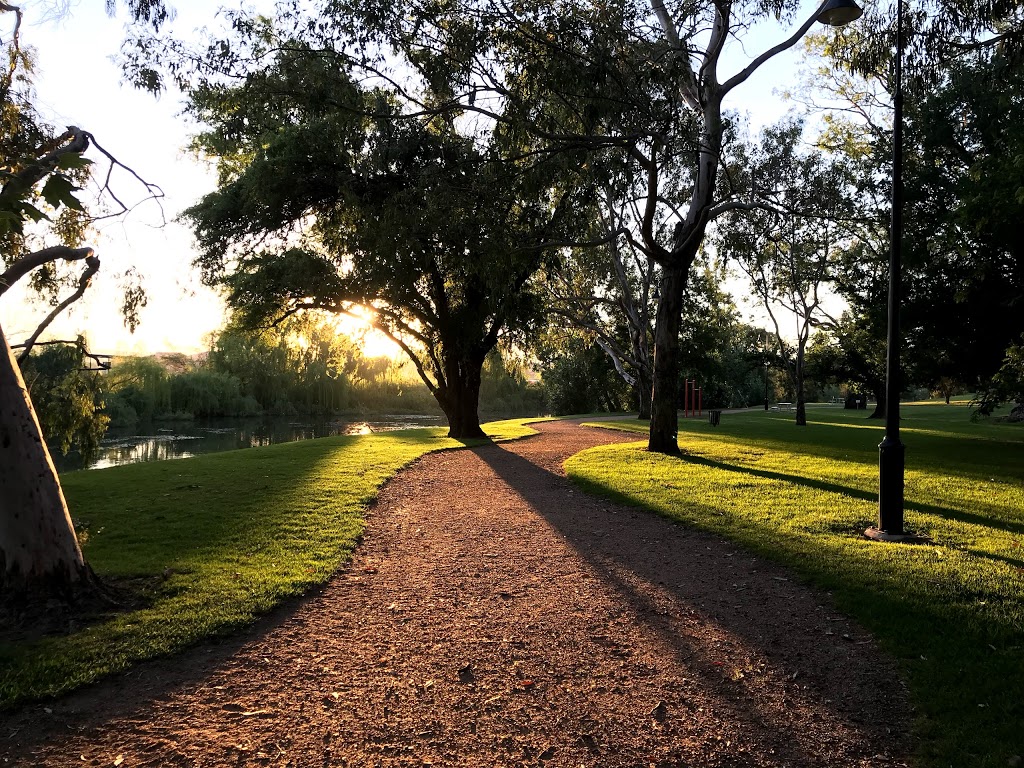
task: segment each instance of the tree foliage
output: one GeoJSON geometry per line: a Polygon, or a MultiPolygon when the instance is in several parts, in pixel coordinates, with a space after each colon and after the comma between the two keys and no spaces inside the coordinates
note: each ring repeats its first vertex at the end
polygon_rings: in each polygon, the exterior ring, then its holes
{"type": "MultiPolygon", "coordinates": [[[[964,37],[956,38],[957,11],[935,26],[921,16],[917,4],[908,14],[907,24],[931,30],[914,37],[904,121],[904,211],[902,324],[904,381],[933,389],[941,382],[957,382],[971,389],[983,390],[1023,331],[1020,308],[1024,290],[1021,253],[1015,230],[1023,179],[1020,165],[1024,92],[1018,55],[1007,48],[1015,34],[1012,20],[992,21],[1012,10],[1006,6],[976,7],[975,31],[963,26],[964,37]],[[970,35],[992,44],[966,44],[970,35]],[[1011,35],[1003,38],[1000,25],[1011,35]]],[[[890,50],[864,78],[835,75],[830,92],[845,101],[847,119],[834,119],[821,141],[857,161],[862,224],[854,231],[858,240],[837,280],[837,288],[850,305],[850,318],[831,338],[841,345],[830,353],[861,386],[882,396],[878,358],[885,347],[892,141],[890,93],[893,87],[890,50]]],[[[865,41],[862,31],[852,30],[824,49],[833,59],[851,64],[865,41]]],[[[881,37],[883,48],[894,44],[892,34],[881,37]]]]}
{"type": "Polygon", "coordinates": [[[947,376],[979,387],[999,370],[1008,349],[1024,332],[1024,256],[1018,224],[1024,178],[1024,77],[1020,69],[1000,59],[959,65],[950,70],[948,82],[915,102],[909,136],[913,142],[909,153],[906,322],[908,342],[917,364],[917,378],[927,385],[947,376]],[[999,89],[991,86],[993,78],[1001,83],[999,89]]]}
{"type": "Polygon", "coordinates": [[[787,120],[764,131],[759,148],[750,161],[750,170],[762,178],[764,205],[733,214],[717,241],[720,257],[733,261],[748,278],[755,294],[773,323],[775,342],[795,393],[797,425],[806,425],[805,392],[805,356],[813,330],[836,322],[826,309],[826,302],[842,268],[846,266],[851,245],[850,225],[857,219],[854,200],[855,174],[842,155],[827,156],[820,151],[801,150],[805,125],[801,121],[787,120]]]}
{"type": "MultiPolygon", "coordinates": [[[[196,139],[196,148],[217,159],[221,186],[184,214],[195,227],[205,281],[227,288],[229,302],[249,323],[268,322],[308,309],[339,313],[368,312],[375,326],[401,346],[449,419],[453,436],[479,436],[477,405],[483,361],[507,331],[525,331],[539,310],[539,296],[528,279],[548,260],[586,200],[571,183],[571,171],[560,157],[531,157],[501,128],[470,130],[454,118],[415,115],[403,90],[394,86],[367,89],[356,83],[347,53],[329,40],[312,43],[280,32],[269,19],[239,21],[231,44],[262,55],[246,64],[229,54],[208,62],[220,74],[199,77],[189,85],[189,109],[206,128],[196,139]]],[[[441,88],[436,78],[424,87],[441,88]]]]}
{"type": "Polygon", "coordinates": [[[74,446],[88,462],[96,453],[110,418],[103,413],[105,388],[101,373],[90,367],[91,360],[86,357],[84,339],[80,338],[73,344],[50,344],[40,347],[20,365],[25,380],[43,431],[65,454],[74,446]]]}
{"type": "Polygon", "coordinates": [[[979,394],[975,402],[978,416],[990,416],[999,404],[1009,402],[1015,404],[1008,418],[1013,421],[1024,421],[1024,341],[1009,346],[1002,365],[979,394]]]}
{"type": "Polygon", "coordinates": [[[656,301],[654,294],[658,279],[658,266],[618,233],[621,218],[608,197],[602,204],[601,220],[603,233],[609,236],[609,243],[601,248],[574,248],[555,272],[542,276],[547,288],[549,304],[549,322],[555,325],[571,324],[588,343],[595,343],[608,357],[618,375],[631,388],[640,419],[650,419],[653,366],[653,317],[656,301]]]}
{"type": "MultiPolygon", "coordinates": [[[[763,392],[762,369],[765,357],[763,332],[742,322],[731,296],[722,289],[720,273],[703,264],[701,269],[694,269],[683,304],[680,338],[680,380],[694,380],[702,390],[702,400],[705,408],[725,408],[746,407],[761,401],[763,392]]],[[[678,407],[685,405],[681,398],[678,407]]]]}
{"type": "MultiPolygon", "coordinates": [[[[723,102],[762,64],[796,43],[813,24],[813,17],[802,21],[789,35],[735,72],[724,73],[723,48],[740,42],[752,25],[771,18],[791,22],[797,2],[659,2],[575,0],[555,6],[536,0],[511,5],[493,0],[464,0],[440,4],[413,0],[385,5],[367,0],[330,0],[309,16],[296,4],[282,16],[318,50],[344,51],[336,70],[350,66],[369,82],[383,83],[400,98],[410,114],[444,119],[462,126],[489,127],[515,151],[502,157],[560,155],[617,183],[616,197],[630,205],[633,243],[663,268],[654,369],[655,391],[664,390],[664,408],[655,408],[650,445],[653,450],[676,452],[675,393],[678,365],[679,314],[688,274],[710,222],[738,203],[734,169],[727,160],[730,123],[723,102]]],[[[174,54],[182,46],[141,39],[126,66],[131,77],[142,86],[158,88],[168,75],[187,84],[192,57],[174,54]]],[[[204,59],[240,63],[261,56],[230,39],[208,44],[204,59]]],[[[235,30],[266,27],[235,18],[235,30]]]]}
{"type": "Polygon", "coordinates": [[[230,376],[239,382],[241,397],[251,399],[256,407],[266,413],[280,415],[298,412],[328,414],[349,408],[351,401],[352,379],[357,377],[365,363],[353,340],[338,332],[334,324],[320,317],[309,315],[290,318],[272,329],[250,329],[239,323],[231,323],[216,335],[206,365],[212,371],[230,376]]]}
{"type": "Polygon", "coordinates": [[[545,404],[550,413],[557,415],[582,414],[596,412],[613,412],[627,409],[630,405],[630,388],[615,370],[610,357],[583,331],[562,328],[551,328],[542,338],[537,350],[541,369],[545,404]]]}
{"type": "Polygon", "coordinates": [[[896,44],[897,20],[903,37],[904,52],[903,69],[911,90],[924,92],[946,81],[950,69],[966,61],[1000,58],[1017,66],[1024,56],[1024,10],[1016,0],[915,0],[904,3],[903,19],[897,19],[898,8],[895,2],[867,6],[865,15],[855,25],[844,30],[828,48],[828,54],[848,69],[870,77],[886,77],[891,72],[896,44]]]}

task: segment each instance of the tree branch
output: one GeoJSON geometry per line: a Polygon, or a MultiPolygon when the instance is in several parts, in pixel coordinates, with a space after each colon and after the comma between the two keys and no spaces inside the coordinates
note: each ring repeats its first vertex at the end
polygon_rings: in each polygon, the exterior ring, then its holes
{"type": "Polygon", "coordinates": [[[629,386],[636,386],[636,378],[626,372],[616,350],[601,336],[597,336],[595,340],[596,342],[608,356],[611,360],[615,369],[620,376],[629,386]]]}
{"type": "MultiPolygon", "coordinates": [[[[82,348],[82,356],[92,359],[98,367],[97,369],[84,369],[87,370],[108,370],[111,368],[110,355],[92,353],[82,348]]],[[[58,340],[36,341],[33,346],[70,345],[81,346],[81,340],[58,340]]],[[[24,348],[26,344],[16,344],[10,346],[11,350],[24,348]]],[[[19,365],[21,361],[19,358],[19,365]]]]}
{"type": "Polygon", "coordinates": [[[775,56],[787,50],[797,43],[807,32],[815,22],[825,3],[823,2],[818,8],[789,38],[764,52],[756,58],[745,68],[723,84],[720,92],[723,96],[737,86],[744,82],[763,64],[775,56]]]}
{"type": "Polygon", "coordinates": [[[166,196],[161,187],[145,180],[132,168],[119,161],[115,156],[99,144],[94,136],[90,135],[93,147],[105,156],[110,164],[99,190],[100,194],[105,193],[120,207],[120,211],[104,216],[97,217],[92,220],[97,221],[118,216],[127,213],[150,200],[155,200],[160,208],[162,217],[166,224],[166,217],[163,213],[163,208],[160,201],[166,196]],[[143,186],[148,194],[148,196],[129,207],[112,190],[110,184],[112,174],[117,167],[123,169],[143,186]]]}
{"type": "Polygon", "coordinates": [[[686,104],[690,109],[699,110],[700,106],[699,95],[695,76],[687,54],[682,45],[673,20],[663,1],[664,0],[651,0],[651,4],[667,41],[672,48],[680,55],[686,56],[683,72],[683,82],[680,88],[680,94],[686,104]]]}
{"type": "Polygon", "coordinates": [[[88,247],[77,248],[61,245],[46,248],[21,257],[6,271],[0,275],[0,297],[20,279],[36,268],[56,260],[75,261],[93,258],[94,254],[93,249],[88,247]]]}
{"type": "Polygon", "coordinates": [[[91,135],[82,129],[70,125],[64,133],[54,139],[49,145],[54,147],[13,175],[12,180],[7,182],[0,192],[2,196],[15,180],[26,189],[32,187],[55,170],[62,157],[68,154],[82,154],[88,149],[91,135]]]}
{"type": "Polygon", "coordinates": [[[16,359],[21,366],[29,355],[38,338],[60,313],[69,306],[79,300],[84,294],[92,278],[100,268],[100,262],[98,258],[91,256],[86,259],[87,267],[80,278],[77,290],[53,309],[39,325],[33,333],[23,344],[17,345],[24,350],[16,359]]]}
{"type": "Polygon", "coordinates": [[[5,91],[9,90],[14,80],[14,76],[17,69],[17,63],[20,53],[20,30],[23,19],[23,15],[20,7],[17,7],[0,0],[0,12],[13,12],[16,17],[15,23],[12,34],[12,38],[10,46],[10,56],[8,69],[4,76],[3,89],[5,91]]]}

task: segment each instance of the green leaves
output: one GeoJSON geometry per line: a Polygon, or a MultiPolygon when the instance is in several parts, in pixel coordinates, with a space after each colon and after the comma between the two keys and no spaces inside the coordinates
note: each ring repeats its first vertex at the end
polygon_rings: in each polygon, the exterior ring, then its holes
{"type": "MultiPolygon", "coordinates": [[[[39,208],[32,200],[36,200],[35,193],[18,179],[8,174],[8,179],[0,194],[0,237],[8,235],[19,235],[23,233],[25,220],[35,223],[52,221],[51,216],[39,208]]],[[[80,190],[67,176],[55,172],[48,176],[38,195],[55,212],[63,206],[68,209],[84,212],[83,204],[72,194],[80,190]]],[[[71,162],[68,167],[85,167],[91,162],[86,159],[84,163],[71,162]]]]}
{"type": "Polygon", "coordinates": [[[66,171],[81,170],[93,165],[93,161],[78,153],[70,152],[61,155],[58,160],[57,165],[58,170],[66,171]]]}
{"type": "Polygon", "coordinates": [[[95,373],[85,369],[84,339],[80,337],[75,344],[55,344],[36,348],[21,366],[25,379],[29,383],[32,401],[47,440],[57,443],[64,455],[74,446],[80,450],[87,460],[97,452],[100,440],[105,432],[109,417],[101,412],[104,390],[104,380],[95,373]]]}
{"type": "MultiPolygon", "coordinates": [[[[19,235],[23,233],[25,220],[35,223],[53,220],[50,214],[40,209],[37,204],[40,199],[56,213],[61,207],[84,213],[84,206],[73,194],[81,189],[71,178],[71,174],[82,174],[93,162],[78,152],[66,152],[58,157],[54,165],[52,160],[43,165],[35,156],[40,150],[31,153],[17,156],[0,156],[0,237],[8,235],[19,235]],[[33,177],[25,178],[26,170],[32,171],[38,169],[44,180],[42,188],[37,190],[33,177]]],[[[0,143],[0,152],[13,149],[0,143]]]]}
{"type": "MultiPolygon", "coordinates": [[[[62,205],[74,210],[83,211],[82,203],[72,194],[80,189],[72,181],[62,174],[56,173],[48,177],[39,194],[52,208],[57,209],[62,205]]],[[[77,167],[84,167],[80,163],[77,167]]]]}

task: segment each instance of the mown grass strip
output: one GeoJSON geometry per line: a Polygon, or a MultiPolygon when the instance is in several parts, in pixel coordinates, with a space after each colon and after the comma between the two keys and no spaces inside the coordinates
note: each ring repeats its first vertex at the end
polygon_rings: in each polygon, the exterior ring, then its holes
{"type": "MultiPolygon", "coordinates": [[[[444,436],[444,427],[362,436],[330,438],[64,475],[61,480],[74,518],[82,530],[85,556],[99,576],[118,581],[140,578],[150,583],[147,608],[121,614],[68,635],[49,637],[35,643],[0,646],[0,710],[30,699],[57,695],[142,660],[173,653],[208,638],[225,635],[249,624],[284,600],[323,583],[347,560],[364,529],[364,512],[382,484],[404,466],[428,452],[466,445],[444,436]]],[[[525,419],[490,423],[483,427],[493,441],[533,435],[525,419]]]]}
{"type": "MultiPolygon", "coordinates": [[[[587,490],[647,508],[672,520],[727,537],[766,557],[784,563],[811,582],[832,592],[840,608],[869,628],[901,662],[914,701],[920,765],[1006,767],[1024,749],[1024,427],[970,421],[967,408],[930,406],[904,407],[903,438],[907,446],[906,505],[907,527],[929,534],[936,544],[928,546],[883,545],[865,540],[860,533],[877,519],[877,445],[883,435],[881,425],[840,409],[811,410],[808,427],[796,427],[791,415],[757,412],[724,415],[718,429],[695,419],[680,423],[681,459],[646,453],[644,444],[619,444],[587,450],[566,462],[568,474],[587,490]]],[[[646,425],[627,422],[614,425],[625,430],[646,430],[646,425]]]]}

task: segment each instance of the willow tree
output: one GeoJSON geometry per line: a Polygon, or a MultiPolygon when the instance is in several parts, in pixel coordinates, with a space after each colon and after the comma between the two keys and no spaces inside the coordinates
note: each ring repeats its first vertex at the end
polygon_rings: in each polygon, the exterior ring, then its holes
{"type": "MultiPolygon", "coordinates": [[[[252,323],[271,322],[305,310],[363,314],[406,353],[448,419],[451,437],[482,437],[478,412],[482,365],[504,334],[526,330],[541,308],[537,289],[529,281],[536,271],[557,257],[561,236],[587,200],[573,188],[561,157],[535,158],[523,152],[501,123],[467,129],[457,120],[421,113],[396,86],[364,90],[355,82],[347,55],[321,40],[314,46],[295,36],[279,37],[269,21],[259,19],[247,35],[243,24],[229,46],[245,56],[212,56],[196,82],[187,82],[189,109],[206,128],[196,139],[196,148],[218,160],[220,187],[186,211],[201,250],[198,263],[208,284],[225,287],[229,304],[252,323]]],[[[443,88],[442,79],[425,87],[443,88]]]]}

